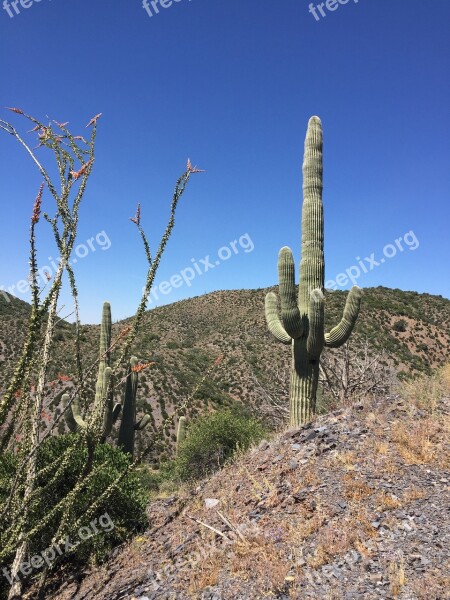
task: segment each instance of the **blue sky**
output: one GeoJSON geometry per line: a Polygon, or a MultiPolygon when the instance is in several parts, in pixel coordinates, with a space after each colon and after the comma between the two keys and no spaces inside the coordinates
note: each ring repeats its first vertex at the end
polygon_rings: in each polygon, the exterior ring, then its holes
{"type": "MultiPolygon", "coordinates": [[[[143,223],[154,249],[166,223],[173,186],[189,158],[208,172],[193,177],[181,202],[176,225],[155,283],[176,282],[176,289],[158,291],[150,307],[220,289],[265,287],[277,283],[277,256],[280,246],[289,245],[300,260],[301,165],[306,124],[312,114],[320,115],[324,129],[324,187],[326,279],[330,281],[348,270],[362,287],[381,285],[450,296],[449,250],[450,135],[449,0],[352,0],[335,8],[316,20],[304,0],[180,0],[150,17],[139,0],[26,0],[12,18],[0,7],[1,106],[17,106],[38,117],[69,121],[72,132],[83,133],[88,119],[100,111],[96,164],[82,208],[78,244],[94,237],[91,250],[76,265],[83,322],[98,322],[102,300],[111,301],[115,320],[132,314],[141,292],[147,263],[137,233],[129,220],[141,201],[143,223]]],[[[7,288],[27,277],[29,218],[41,177],[14,139],[2,133],[0,137],[0,253],[0,284],[7,288]]],[[[44,222],[39,225],[39,258],[42,267],[55,252],[44,222]]],[[[1,108],[0,115],[24,130],[27,124],[1,108]]],[[[352,283],[343,275],[339,289],[347,289],[352,283]]],[[[49,193],[44,196],[45,209],[53,210],[49,193]]],[[[42,161],[52,159],[40,150],[42,161]]]]}

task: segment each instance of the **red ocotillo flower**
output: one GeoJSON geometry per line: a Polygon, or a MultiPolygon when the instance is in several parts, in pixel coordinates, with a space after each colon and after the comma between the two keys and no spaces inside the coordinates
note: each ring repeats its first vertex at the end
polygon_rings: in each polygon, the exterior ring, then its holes
{"type": "Polygon", "coordinates": [[[71,379],[71,377],[67,375],[63,374],[62,374],[58,372],[58,380],[62,382],[70,381],[71,379]]]}
{"type": "Polygon", "coordinates": [[[193,167],[191,162],[190,159],[188,159],[187,164],[187,171],[190,173],[196,173],[205,172],[205,171],[200,169],[195,166],[196,167],[193,167]]]}
{"type": "Polygon", "coordinates": [[[137,365],[131,367],[131,370],[134,372],[139,372],[155,364],[154,362],[150,362],[146,363],[137,365]]]}
{"type": "Polygon", "coordinates": [[[44,183],[41,184],[41,185],[33,207],[33,212],[32,221],[33,225],[37,223],[39,221],[41,206],[42,198],[44,187],[44,183]]]}
{"type": "Polygon", "coordinates": [[[130,220],[138,226],[140,225],[141,211],[141,209],[140,202],[137,206],[136,214],[134,218],[130,218],[130,220]]]}
{"type": "Polygon", "coordinates": [[[24,111],[18,108],[12,107],[5,107],[6,109],[11,111],[15,113],[23,115],[24,113],[24,111]]]}
{"type": "Polygon", "coordinates": [[[89,122],[86,126],[86,128],[94,124],[96,124],[97,120],[101,117],[102,113],[99,113],[89,121],[89,122]]]}
{"type": "Polygon", "coordinates": [[[86,173],[86,172],[93,162],[93,161],[92,157],[88,162],[83,164],[79,171],[70,171],[70,175],[71,175],[73,179],[77,180],[78,179],[86,173]]]}
{"type": "Polygon", "coordinates": [[[123,328],[119,333],[117,340],[119,340],[121,339],[131,331],[131,326],[127,326],[123,328]]]}

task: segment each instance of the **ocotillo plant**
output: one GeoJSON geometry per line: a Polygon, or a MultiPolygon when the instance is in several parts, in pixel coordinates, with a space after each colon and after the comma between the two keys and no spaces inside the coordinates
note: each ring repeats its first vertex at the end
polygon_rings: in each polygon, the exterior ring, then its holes
{"type": "Polygon", "coordinates": [[[290,391],[290,422],[293,427],[309,421],[316,410],[316,397],[319,375],[319,362],[323,347],[338,347],[345,343],[352,331],[359,312],[362,290],[355,285],[348,295],[342,319],[339,324],[328,333],[324,333],[324,276],[322,178],[322,153],[323,141],[321,120],[317,117],[312,117],[309,122],[305,143],[303,174],[302,234],[299,290],[297,300],[295,285],[295,266],[291,248],[284,247],[280,250],[278,262],[279,282],[279,294],[281,302],[281,319],[278,314],[276,293],[271,292],[267,294],[265,302],[265,311],[268,328],[278,341],[292,346],[292,357],[290,391]]]}
{"type": "Polygon", "coordinates": [[[135,433],[137,430],[141,431],[147,426],[151,419],[150,415],[146,414],[136,422],[136,399],[138,383],[138,374],[139,370],[138,359],[132,356],[129,363],[125,387],[125,393],[122,411],[122,417],[119,431],[118,446],[125,452],[134,457],[135,433]]]}
{"type": "MultiPolygon", "coordinates": [[[[112,371],[110,365],[111,327],[111,310],[109,302],[104,302],[103,307],[100,337],[100,344],[99,363],[94,404],[92,414],[92,427],[99,431],[101,441],[105,441],[111,431],[113,424],[120,413],[121,405],[117,403],[113,408],[112,371]]],[[[67,411],[67,421],[69,428],[73,431],[87,430],[89,421],[84,419],[81,414],[79,399],[75,397],[70,407],[71,411],[67,411]]],[[[63,395],[63,403],[67,403],[69,395],[63,395]]]]}

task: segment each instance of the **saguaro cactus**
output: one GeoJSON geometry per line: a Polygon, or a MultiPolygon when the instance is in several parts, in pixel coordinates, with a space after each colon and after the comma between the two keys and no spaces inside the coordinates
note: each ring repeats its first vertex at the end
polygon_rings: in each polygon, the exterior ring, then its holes
{"type": "Polygon", "coordinates": [[[345,343],[352,331],[359,312],[362,290],[355,285],[348,295],[342,319],[339,324],[328,333],[324,333],[324,276],[322,180],[322,151],[323,141],[321,121],[318,117],[312,117],[309,122],[305,143],[303,174],[302,234],[299,291],[296,299],[294,258],[290,248],[284,247],[280,250],[278,261],[279,283],[279,293],[281,304],[281,319],[278,314],[276,293],[271,292],[267,294],[265,302],[265,311],[268,328],[278,341],[292,346],[292,358],[290,392],[290,421],[292,426],[297,426],[310,420],[316,409],[316,397],[319,374],[319,361],[323,347],[338,347],[345,343]]]}
{"type": "MultiPolygon", "coordinates": [[[[111,310],[109,302],[105,302],[103,305],[100,339],[99,364],[91,426],[94,428],[100,427],[100,439],[104,442],[110,433],[113,425],[120,413],[121,405],[119,404],[114,405],[112,385],[112,371],[110,367],[111,323],[111,310]]],[[[76,396],[73,401],[66,419],[69,428],[73,431],[87,430],[88,426],[88,421],[82,418],[80,407],[79,400],[76,396]]],[[[66,393],[62,399],[64,404],[68,402],[69,397],[66,393]]]]}
{"type": "Polygon", "coordinates": [[[176,440],[176,455],[178,455],[180,450],[181,445],[184,441],[186,438],[187,429],[186,424],[186,417],[184,416],[180,416],[179,419],[177,427],[176,440]]]}
{"type": "Polygon", "coordinates": [[[150,415],[145,414],[140,420],[136,421],[136,399],[138,383],[138,370],[136,369],[138,362],[137,357],[131,357],[128,368],[123,406],[121,423],[119,431],[118,446],[125,452],[133,456],[134,452],[135,438],[135,431],[142,430],[147,426],[151,419],[150,415]]]}

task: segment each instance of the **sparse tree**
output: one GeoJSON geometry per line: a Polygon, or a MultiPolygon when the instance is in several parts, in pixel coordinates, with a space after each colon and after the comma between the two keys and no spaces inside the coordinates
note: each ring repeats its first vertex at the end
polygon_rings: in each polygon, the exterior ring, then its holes
{"type": "Polygon", "coordinates": [[[359,401],[368,396],[388,393],[393,383],[393,373],[386,363],[386,355],[384,351],[373,351],[367,340],[359,344],[355,339],[352,343],[348,342],[335,352],[324,352],[320,365],[320,375],[319,382],[321,386],[324,400],[331,401],[331,405],[340,406],[359,401]]]}

